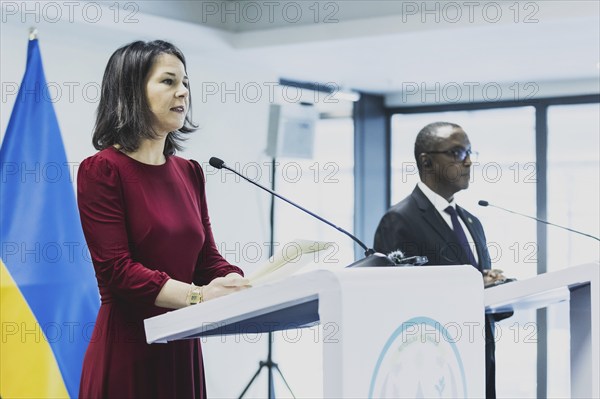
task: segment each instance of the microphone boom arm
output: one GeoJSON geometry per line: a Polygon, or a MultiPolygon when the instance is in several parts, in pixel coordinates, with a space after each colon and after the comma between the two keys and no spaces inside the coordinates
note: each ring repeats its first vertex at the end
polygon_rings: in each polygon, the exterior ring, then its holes
{"type": "Polygon", "coordinates": [[[374,253],[374,251],[368,247],[357,238],[352,235],[342,228],[337,226],[321,217],[308,210],[301,206],[282,196],[278,194],[272,190],[250,179],[234,170],[223,163],[220,168],[226,169],[232,172],[238,176],[266,191],[280,199],[301,210],[305,212],[330,226],[349,237],[365,250],[365,256],[368,256],[374,253]]]}
{"type": "Polygon", "coordinates": [[[563,226],[553,223],[531,216],[514,211],[498,206],[491,204],[487,201],[481,200],[477,203],[481,206],[486,207],[488,206],[500,209],[510,213],[525,217],[551,226],[558,227],[562,229],[594,239],[600,242],[600,238],[596,237],[592,235],[563,226]]]}

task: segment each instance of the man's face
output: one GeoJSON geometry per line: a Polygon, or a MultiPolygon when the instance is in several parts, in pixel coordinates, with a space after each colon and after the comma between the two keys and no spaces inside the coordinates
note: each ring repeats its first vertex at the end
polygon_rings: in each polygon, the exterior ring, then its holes
{"type": "Polygon", "coordinates": [[[471,150],[471,144],[466,134],[461,128],[446,127],[438,128],[437,132],[438,142],[428,155],[431,160],[435,187],[434,191],[446,198],[450,198],[457,192],[468,188],[469,184],[471,167],[472,163],[470,157],[464,153],[471,150]],[[461,160],[465,155],[467,156],[461,160]]]}

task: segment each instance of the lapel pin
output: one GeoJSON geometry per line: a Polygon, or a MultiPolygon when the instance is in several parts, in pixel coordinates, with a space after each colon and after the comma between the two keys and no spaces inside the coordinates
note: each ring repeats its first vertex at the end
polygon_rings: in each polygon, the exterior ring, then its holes
{"type": "Polygon", "coordinates": [[[469,216],[468,218],[468,222],[471,223],[472,223],[472,220],[469,216]]]}

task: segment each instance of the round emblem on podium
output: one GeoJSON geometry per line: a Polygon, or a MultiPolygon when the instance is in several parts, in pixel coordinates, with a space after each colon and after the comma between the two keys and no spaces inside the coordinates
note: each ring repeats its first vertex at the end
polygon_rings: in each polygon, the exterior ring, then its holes
{"type": "Polygon", "coordinates": [[[456,337],[452,337],[440,322],[426,317],[417,317],[404,322],[395,330],[386,343],[377,361],[369,389],[369,398],[397,398],[401,397],[422,398],[468,398],[466,378],[462,360],[455,342],[456,337]]]}

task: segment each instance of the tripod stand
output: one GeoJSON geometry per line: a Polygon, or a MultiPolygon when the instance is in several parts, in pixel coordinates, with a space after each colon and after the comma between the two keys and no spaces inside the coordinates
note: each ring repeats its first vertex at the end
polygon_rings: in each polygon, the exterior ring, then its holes
{"type": "MultiPolygon", "coordinates": [[[[261,372],[264,366],[267,370],[268,376],[268,399],[274,399],[275,397],[273,371],[275,369],[285,384],[289,392],[296,398],[282,373],[277,363],[272,361],[272,348],[273,336],[272,332],[268,332],[268,345],[267,360],[259,362],[259,367],[238,398],[242,398],[261,372]]],[[[272,257],[274,252],[274,220],[275,197],[271,195],[270,212],[270,234],[269,257],[272,257]]],[[[276,164],[274,156],[271,161],[271,190],[275,191],[275,166],[276,164]]]]}
{"type": "Polygon", "coordinates": [[[273,369],[275,369],[285,384],[288,390],[292,395],[295,399],[295,397],[290,387],[278,366],[278,364],[272,361],[272,332],[269,332],[268,335],[269,342],[268,343],[268,350],[267,357],[266,361],[260,361],[258,369],[244,389],[238,398],[242,398],[258,376],[264,367],[266,367],[268,375],[268,398],[270,399],[275,398],[274,388],[273,369]]]}

